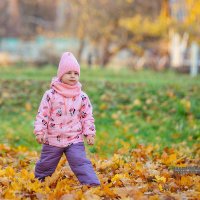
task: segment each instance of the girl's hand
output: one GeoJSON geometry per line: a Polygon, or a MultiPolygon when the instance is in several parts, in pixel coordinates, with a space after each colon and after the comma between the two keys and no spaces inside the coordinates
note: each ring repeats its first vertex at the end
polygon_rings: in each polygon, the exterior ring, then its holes
{"type": "Polygon", "coordinates": [[[37,134],[36,139],[39,144],[43,144],[43,139],[44,135],[38,135],[37,134]]]}
{"type": "Polygon", "coordinates": [[[88,135],[86,138],[88,146],[89,145],[94,145],[95,140],[95,136],[93,135],[88,135]]]}

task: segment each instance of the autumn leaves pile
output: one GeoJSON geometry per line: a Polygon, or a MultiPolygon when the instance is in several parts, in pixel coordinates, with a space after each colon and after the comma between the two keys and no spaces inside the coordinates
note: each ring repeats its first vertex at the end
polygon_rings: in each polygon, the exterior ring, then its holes
{"type": "Polygon", "coordinates": [[[30,151],[23,147],[13,148],[4,145],[0,145],[1,158],[0,159],[0,198],[3,199],[74,199],[130,199],[158,199],[162,198],[183,199],[198,199],[200,190],[200,176],[197,174],[178,174],[173,171],[173,166],[185,167],[188,166],[197,166],[199,161],[199,148],[197,145],[192,151],[179,145],[178,149],[169,148],[165,148],[163,152],[159,152],[156,146],[147,146],[139,145],[134,149],[129,148],[128,144],[123,147],[110,158],[102,159],[95,155],[91,155],[93,164],[102,184],[101,187],[91,188],[84,186],[80,186],[76,178],[71,171],[64,157],[62,158],[56,171],[52,177],[48,177],[44,183],[40,183],[33,175],[34,165],[39,156],[36,152],[30,151]]]}

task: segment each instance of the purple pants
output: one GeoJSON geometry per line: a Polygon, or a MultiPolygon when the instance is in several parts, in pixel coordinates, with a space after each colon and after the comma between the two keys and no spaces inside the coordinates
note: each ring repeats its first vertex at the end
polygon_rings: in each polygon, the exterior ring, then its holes
{"type": "Polygon", "coordinates": [[[79,143],[73,144],[67,147],[63,148],[43,144],[43,146],[40,159],[37,163],[35,169],[35,177],[39,179],[40,180],[44,180],[46,176],[51,176],[54,172],[63,154],[64,152],[69,163],[71,169],[74,173],[78,179],[81,184],[92,185],[100,185],[100,183],[95,173],[92,165],[90,161],[86,157],[85,149],[83,141],[79,143]]]}

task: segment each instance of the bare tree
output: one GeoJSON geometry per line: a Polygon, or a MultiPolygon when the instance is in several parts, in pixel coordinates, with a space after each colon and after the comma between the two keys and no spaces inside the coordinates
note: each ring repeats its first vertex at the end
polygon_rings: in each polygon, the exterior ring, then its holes
{"type": "Polygon", "coordinates": [[[20,19],[19,5],[19,1],[17,0],[9,0],[8,3],[7,11],[8,15],[7,26],[7,35],[10,36],[19,36],[20,32],[20,21],[21,17],[20,19]]]}
{"type": "Polygon", "coordinates": [[[7,11],[8,3],[7,1],[0,1],[0,36],[2,37],[6,35],[6,29],[7,25],[8,13],[7,11]]]}

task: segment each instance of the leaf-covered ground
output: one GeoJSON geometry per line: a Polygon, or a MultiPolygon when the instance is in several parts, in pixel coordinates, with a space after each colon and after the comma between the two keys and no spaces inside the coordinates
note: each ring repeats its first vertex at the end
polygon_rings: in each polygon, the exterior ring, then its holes
{"type": "Polygon", "coordinates": [[[139,145],[134,149],[130,149],[129,143],[124,143],[124,147],[120,149],[110,159],[102,159],[96,155],[89,155],[99,178],[102,186],[90,188],[86,186],[81,186],[71,171],[64,157],[62,158],[56,171],[51,178],[49,177],[42,183],[35,179],[33,174],[34,164],[38,158],[38,154],[33,151],[28,151],[25,147],[12,148],[4,145],[0,145],[0,199],[53,199],[114,199],[149,199],[153,200],[162,199],[191,199],[195,200],[199,199],[200,193],[200,175],[194,174],[180,174],[174,171],[173,167],[198,166],[200,151],[199,146],[195,146],[193,150],[181,146],[176,149],[169,148],[165,148],[163,152],[159,153],[156,146],[147,146],[139,145]]]}

